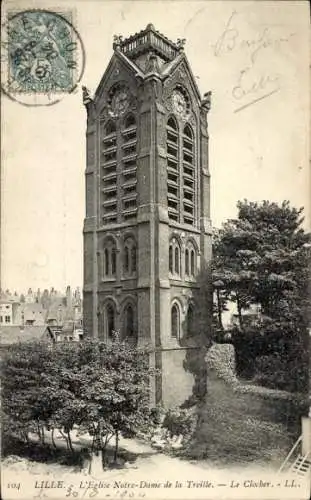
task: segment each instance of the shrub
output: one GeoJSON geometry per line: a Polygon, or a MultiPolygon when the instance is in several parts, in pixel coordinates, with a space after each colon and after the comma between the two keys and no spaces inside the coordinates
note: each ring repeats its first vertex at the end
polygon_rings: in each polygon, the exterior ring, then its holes
{"type": "Polygon", "coordinates": [[[44,444],[45,429],[53,430],[58,428],[65,436],[68,448],[73,452],[70,432],[75,428],[90,434],[93,439],[92,449],[105,451],[108,442],[114,435],[116,442],[115,459],[117,455],[119,436],[132,437],[150,421],[149,397],[149,380],[154,371],[149,368],[148,352],[129,345],[116,339],[110,345],[94,340],[87,340],[81,343],[55,344],[53,347],[44,343],[15,344],[8,350],[3,360],[2,409],[5,415],[6,428],[5,432],[9,435],[27,440],[30,432],[37,432],[40,442],[44,444]]]}
{"type": "Polygon", "coordinates": [[[297,387],[297,379],[302,380],[305,375],[304,367],[299,362],[299,360],[289,359],[276,353],[274,354],[257,357],[254,364],[255,374],[253,380],[256,383],[271,388],[276,389],[274,388],[294,392],[301,387],[297,387]]]}
{"type": "Polygon", "coordinates": [[[193,433],[195,428],[196,420],[196,415],[192,410],[188,409],[174,408],[168,410],[164,418],[162,426],[168,430],[171,436],[177,436],[181,435],[186,439],[190,437],[193,433]]]}

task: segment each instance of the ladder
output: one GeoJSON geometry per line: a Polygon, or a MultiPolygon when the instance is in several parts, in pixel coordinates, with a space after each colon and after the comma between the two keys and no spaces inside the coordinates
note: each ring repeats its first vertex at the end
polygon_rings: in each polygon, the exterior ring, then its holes
{"type": "Polygon", "coordinates": [[[307,453],[306,455],[298,455],[296,459],[293,463],[289,469],[291,473],[296,474],[300,476],[305,476],[311,473],[311,453],[307,453]]]}
{"type": "Polygon", "coordinates": [[[302,477],[308,476],[311,477],[311,452],[308,452],[304,455],[301,454],[301,452],[297,455],[294,461],[290,464],[291,459],[298,447],[302,441],[302,434],[297,440],[288,454],[286,458],[279,469],[279,473],[285,470],[293,474],[296,474],[302,477]]]}

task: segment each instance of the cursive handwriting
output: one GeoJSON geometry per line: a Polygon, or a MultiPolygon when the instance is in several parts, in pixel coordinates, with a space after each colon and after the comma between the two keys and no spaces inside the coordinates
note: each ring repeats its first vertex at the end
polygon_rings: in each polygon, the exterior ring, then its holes
{"type": "Polygon", "coordinates": [[[224,53],[232,51],[236,48],[237,39],[239,35],[238,29],[231,27],[233,18],[237,15],[237,11],[233,11],[226,25],[225,29],[219,38],[214,46],[214,55],[217,56],[221,55],[224,53]]]}
{"type": "Polygon", "coordinates": [[[263,26],[260,32],[256,36],[255,38],[249,39],[242,38],[238,29],[232,22],[237,18],[238,14],[236,11],[233,11],[227,22],[224,30],[216,42],[213,46],[214,50],[214,55],[217,57],[227,53],[232,52],[236,49],[248,49],[250,53],[250,59],[253,64],[260,51],[269,47],[275,48],[279,48],[282,43],[288,43],[292,37],[296,35],[296,33],[290,33],[285,36],[278,36],[271,32],[271,27],[267,26],[263,26]]]}
{"type": "Polygon", "coordinates": [[[256,75],[253,64],[244,68],[240,71],[237,83],[232,90],[232,96],[237,101],[241,101],[245,98],[249,98],[247,105],[243,105],[235,110],[235,112],[239,111],[258,101],[275,93],[280,89],[280,75],[274,74],[256,75]]]}
{"type": "Polygon", "coordinates": [[[144,498],[147,494],[144,492],[137,492],[131,491],[127,489],[109,491],[105,492],[97,486],[95,485],[81,489],[71,483],[67,488],[65,497],[69,499],[83,499],[87,498],[91,499],[96,497],[100,492],[100,498],[120,499],[137,497],[135,498],[144,498]]]}
{"type": "MultiPolygon", "coordinates": [[[[223,31],[213,46],[214,54],[217,57],[239,50],[247,56],[247,60],[243,67],[237,73],[236,81],[231,90],[232,97],[239,105],[235,112],[239,111],[277,92],[281,87],[281,75],[275,73],[269,69],[265,70],[258,64],[259,54],[263,54],[268,48],[275,50],[279,50],[282,44],[288,43],[296,33],[291,33],[280,36],[272,32],[272,27],[267,25],[261,27],[257,35],[252,38],[246,38],[241,36],[238,26],[239,13],[234,10],[231,14],[227,22],[223,31]]],[[[266,61],[270,63],[271,59],[267,58],[265,59],[261,58],[261,63],[266,61]]]]}

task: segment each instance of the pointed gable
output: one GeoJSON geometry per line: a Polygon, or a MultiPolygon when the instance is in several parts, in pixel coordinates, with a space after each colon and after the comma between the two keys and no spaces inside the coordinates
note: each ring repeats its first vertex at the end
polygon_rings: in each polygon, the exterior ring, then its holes
{"type": "Polygon", "coordinates": [[[199,89],[185,53],[182,52],[179,56],[172,61],[166,64],[161,73],[161,74],[164,79],[164,86],[170,89],[176,85],[181,84],[185,86],[191,94],[192,99],[194,99],[198,104],[201,100],[201,95],[199,89]]]}
{"type": "Polygon", "coordinates": [[[143,77],[143,74],[136,64],[119,51],[115,51],[111,58],[107,68],[99,84],[95,93],[94,99],[95,103],[101,100],[103,93],[114,84],[123,80],[130,84],[136,82],[136,77],[139,76],[143,77]]]}

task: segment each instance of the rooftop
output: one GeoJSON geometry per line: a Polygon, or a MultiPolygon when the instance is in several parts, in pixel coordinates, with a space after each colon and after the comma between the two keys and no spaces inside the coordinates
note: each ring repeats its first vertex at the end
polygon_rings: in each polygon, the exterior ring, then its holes
{"type": "Polygon", "coordinates": [[[49,329],[45,326],[27,326],[23,327],[17,326],[1,326],[0,331],[0,345],[10,345],[16,343],[22,342],[37,341],[42,340],[46,334],[50,335],[52,341],[52,335],[49,329]]]}
{"type": "Polygon", "coordinates": [[[149,23],[145,29],[124,39],[122,36],[115,36],[113,46],[114,49],[118,49],[128,57],[135,60],[138,57],[143,54],[152,52],[160,57],[167,62],[172,61],[183,49],[185,41],[184,39],[178,39],[176,43],[172,41],[155,29],[153,24],[149,23]]]}

